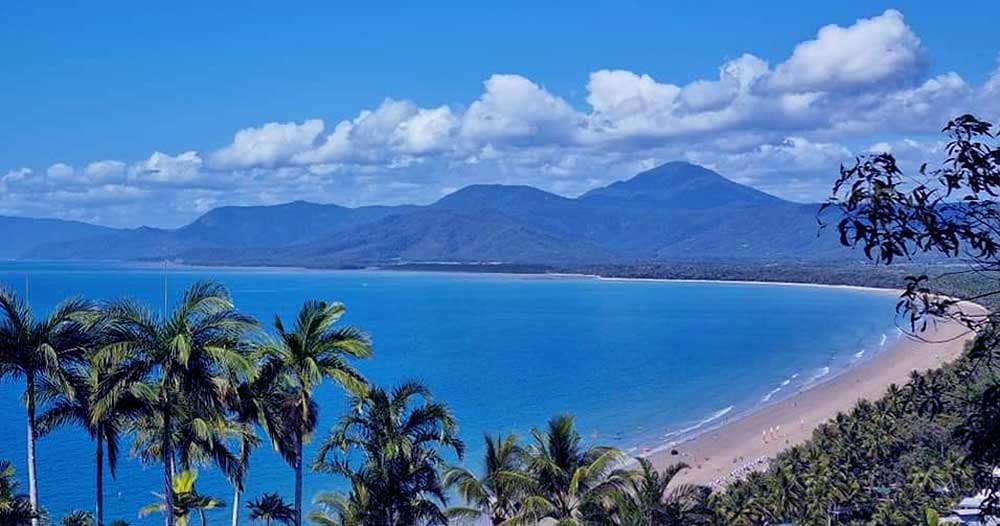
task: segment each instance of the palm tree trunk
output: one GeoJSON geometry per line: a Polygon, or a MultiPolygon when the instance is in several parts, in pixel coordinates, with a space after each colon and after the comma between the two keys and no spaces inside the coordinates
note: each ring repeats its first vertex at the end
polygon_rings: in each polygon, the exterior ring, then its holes
{"type": "Polygon", "coordinates": [[[32,509],[36,516],[31,519],[32,526],[39,526],[39,521],[37,515],[40,510],[38,500],[36,465],[36,409],[34,372],[27,374],[26,402],[27,408],[27,450],[29,489],[29,498],[32,509]]]}
{"type": "Polygon", "coordinates": [[[239,458],[243,468],[242,480],[234,484],[234,494],[231,526],[239,526],[240,501],[242,490],[242,485],[245,484],[246,478],[246,473],[248,464],[247,451],[247,444],[245,440],[241,438],[240,441],[240,454],[239,458]]]}
{"type": "Polygon", "coordinates": [[[296,446],[295,485],[295,514],[297,526],[303,526],[302,519],[302,503],[303,481],[303,444],[302,431],[296,432],[296,446]]]}
{"type": "Polygon", "coordinates": [[[95,509],[97,526],[104,526],[103,480],[103,437],[101,433],[98,433],[96,438],[97,444],[95,459],[96,463],[96,496],[95,509]]]}
{"type": "Polygon", "coordinates": [[[163,432],[161,448],[161,455],[164,468],[164,485],[165,511],[165,526],[174,526],[174,515],[173,475],[173,453],[171,443],[170,419],[168,410],[163,411],[163,432]]]}
{"type": "Polygon", "coordinates": [[[204,509],[199,509],[199,513],[201,520],[201,524],[202,526],[206,526],[206,515],[204,509]]]}
{"type": "Polygon", "coordinates": [[[237,485],[234,490],[233,506],[232,513],[232,517],[231,526],[238,526],[241,491],[237,485]]]}

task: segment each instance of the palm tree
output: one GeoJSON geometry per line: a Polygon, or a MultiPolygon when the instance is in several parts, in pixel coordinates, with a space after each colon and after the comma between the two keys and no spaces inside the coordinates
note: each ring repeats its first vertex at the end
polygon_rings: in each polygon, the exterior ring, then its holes
{"type": "Polygon", "coordinates": [[[738,481],[729,485],[723,492],[715,494],[713,505],[718,519],[717,523],[729,526],[757,526],[765,522],[761,498],[753,492],[751,486],[744,481],[738,481]]]}
{"type": "Polygon", "coordinates": [[[499,525],[511,518],[516,512],[519,500],[530,480],[524,470],[525,466],[523,449],[519,446],[517,436],[512,435],[492,437],[485,435],[486,451],[484,472],[480,478],[464,467],[452,467],[445,472],[443,480],[446,487],[455,488],[469,508],[454,508],[448,511],[450,516],[488,516],[494,526],[499,525]]]}
{"type": "Polygon", "coordinates": [[[581,437],[574,427],[573,416],[560,415],[550,419],[547,431],[533,430],[534,443],[528,448],[528,470],[536,482],[529,495],[523,499],[521,509],[509,521],[515,524],[532,524],[547,519],[569,526],[585,524],[589,510],[598,505],[598,500],[614,487],[609,477],[615,467],[623,459],[621,453],[615,448],[596,446],[585,449],[581,448],[581,437]]]}
{"type": "Polygon", "coordinates": [[[370,500],[367,489],[356,479],[348,495],[337,492],[321,492],[314,499],[313,503],[317,506],[308,516],[312,523],[318,526],[365,526],[372,521],[370,500]]]}
{"type": "MultiPolygon", "coordinates": [[[[157,446],[145,449],[151,453],[155,452],[163,466],[164,499],[167,509],[174,507],[172,489],[177,459],[187,465],[197,452],[188,447],[179,447],[178,436],[196,436],[224,421],[225,405],[223,385],[228,378],[250,376],[253,366],[244,348],[246,334],[256,327],[256,321],[235,311],[229,292],[223,286],[201,281],[188,289],[173,312],[158,317],[145,307],[130,301],[118,302],[107,308],[112,321],[107,332],[109,342],[96,354],[114,370],[99,387],[101,401],[96,412],[98,418],[120,401],[124,385],[144,385],[150,402],[144,416],[136,421],[139,429],[146,428],[146,437],[157,446]]],[[[208,452],[231,477],[239,468],[224,447],[213,447],[208,452]]],[[[201,436],[202,442],[191,446],[202,449],[206,442],[218,444],[214,437],[201,436]]],[[[165,513],[166,526],[174,526],[174,514],[165,513]]]]}
{"type": "Polygon", "coordinates": [[[303,444],[308,441],[315,429],[317,418],[313,394],[316,387],[326,378],[332,379],[354,396],[363,396],[367,389],[367,382],[346,359],[351,358],[368,358],[372,353],[370,341],[359,329],[350,326],[334,327],[346,310],[343,304],[308,300],[300,309],[294,328],[290,331],[286,330],[281,318],[276,316],[274,321],[277,337],[263,344],[262,349],[274,363],[282,365],[284,381],[289,385],[283,401],[285,426],[288,430],[290,441],[280,441],[282,454],[295,470],[295,495],[296,525],[302,526],[302,510],[303,444]]]}
{"type": "Polygon", "coordinates": [[[266,493],[257,499],[249,501],[247,506],[250,511],[250,519],[253,521],[264,521],[265,526],[271,526],[275,523],[281,524],[287,526],[293,524],[295,519],[295,511],[293,507],[288,504],[276,493],[266,493]]]}
{"type": "Polygon", "coordinates": [[[170,490],[169,497],[165,494],[158,494],[159,501],[141,508],[140,516],[145,516],[155,512],[159,512],[175,518],[177,526],[188,526],[191,512],[198,511],[202,526],[206,526],[207,522],[205,511],[226,506],[224,502],[216,498],[199,494],[195,488],[195,484],[198,478],[198,472],[194,470],[184,470],[173,478],[170,490]],[[167,509],[173,511],[168,513],[167,509]]]}
{"type": "Polygon", "coordinates": [[[0,524],[7,526],[26,526],[39,516],[28,497],[18,492],[18,482],[15,478],[15,469],[9,461],[0,459],[0,524]]]}
{"type": "Polygon", "coordinates": [[[282,365],[276,361],[263,361],[259,351],[254,361],[255,366],[252,377],[243,379],[233,377],[227,385],[226,403],[232,419],[241,426],[243,431],[239,435],[239,454],[238,459],[241,476],[233,480],[234,492],[232,520],[232,526],[239,526],[240,501],[249,467],[250,454],[259,442],[255,432],[256,426],[260,426],[271,441],[274,448],[280,451],[291,449],[287,443],[288,432],[282,428],[281,404],[283,399],[279,376],[282,365]]]}
{"type": "Polygon", "coordinates": [[[446,463],[441,450],[451,450],[461,460],[465,446],[458,437],[456,422],[445,405],[432,400],[426,387],[417,383],[405,383],[390,392],[373,386],[367,395],[354,399],[355,410],[344,416],[323,442],[313,465],[315,470],[342,475],[352,482],[352,493],[348,496],[341,495],[341,501],[358,503],[363,508],[351,510],[351,515],[358,517],[362,526],[394,526],[447,525],[448,519],[444,508],[447,502],[440,472],[446,463]]]}
{"type": "MultiPolygon", "coordinates": [[[[178,407],[171,418],[171,442],[173,446],[173,463],[181,470],[189,470],[199,465],[213,463],[230,480],[237,480],[244,475],[238,454],[230,449],[231,443],[256,439],[254,434],[243,424],[230,420],[223,414],[203,414],[188,410],[186,397],[180,396],[175,401],[178,407]]],[[[156,413],[145,413],[130,422],[129,431],[133,434],[132,455],[145,462],[156,462],[163,457],[162,448],[164,434],[163,419],[156,413]]]]}
{"type": "Polygon", "coordinates": [[[104,470],[105,454],[112,476],[116,476],[120,437],[130,418],[134,417],[144,406],[144,402],[131,391],[123,392],[121,399],[114,407],[112,411],[105,411],[98,417],[95,412],[95,399],[99,384],[108,371],[103,369],[91,358],[67,374],[69,388],[54,394],[50,407],[38,418],[39,436],[43,436],[58,427],[65,425],[75,425],[85,430],[96,441],[95,461],[96,489],[95,502],[96,526],[104,526],[104,470]]]}
{"type": "MultiPolygon", "coordinates": [[[[40,510],[38,499],[36,448],[37,426],[37,408],[39,391],[46,389],[51,392],[72,390],[65,377],[65,371],[68,366],[83,359],[89,336],[86,326],[96,312],[88,302],[78,299],[70,299],[61,303],[46,318],[36,319],[27,301],[20,298],[8,287],[0,286],[0,378],[7,377],[25,380],[24,398],[27,416],[27,455],[29,499],[34,510],[40,510]]],[[[32,525],[38,526],[38,518],[33,518],[32,525]]]]}
{"type": "Polygon", "coordinates": [[[92,512],[81,510],[73,510],[63,517],[61,522],[62,526],[95,526],[95,517],[92,512]]]}
{"type": "Polygon", "coordinates": [[[671,483],[678,474],[689,467],[686,463],[676,463],[665,468],[662,472],[658,472],[647,458],[638,457],[639,470],[621,469],[615,471],[611,477],[615,489],[609,493],[610,514],[614,524],[621,526],[685,526],[708,523],[710,512],[706,501],[711,491],[708,487],[686,484],[681,484],[667,490],[671,483]]]}

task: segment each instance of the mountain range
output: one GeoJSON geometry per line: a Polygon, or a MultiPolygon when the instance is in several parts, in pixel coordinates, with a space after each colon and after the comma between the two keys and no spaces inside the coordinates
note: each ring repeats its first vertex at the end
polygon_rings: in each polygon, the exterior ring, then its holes
{"type": "Polygon", "coordinates": [[[347,207],[298,201],[279,205],[216,208],[178,229],[139,228],[117,229],[61,220],[0,217],[8,241],[0,248],[1,258],[97,260],[169,260],[192,264],[271,265],[334,267],[412,263],[507,263],[561,265],[649,261],[736,260],[770,261],[843,259],[850,256],[829,232],[817,237],[817,205],[790,202],[730,180],[706,168],[683,162],[671,162],[571,199],[528,186],[480,185],[467,186],[429,205],[347,207]]]}

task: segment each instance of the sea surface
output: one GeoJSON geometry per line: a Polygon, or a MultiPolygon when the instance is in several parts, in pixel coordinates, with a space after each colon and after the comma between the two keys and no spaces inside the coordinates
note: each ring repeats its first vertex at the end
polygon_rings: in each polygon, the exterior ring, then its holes
{"type": "MultiPolygon", "coordinates": [[[[0,263],[0,279],[23,294],[26,286],[34,309],[45,312],[66,296],[81,295],[101,300],[129,296],[161,309],[165,285],[172,302],[195,280],[214,279],[229,287],[239,308],[269,324],[276,313],[289,321],[305,299],[340,300],[349,308],[343,322],[359,326],[373,336],[375,357],[356,364],[373,382],[390,385],[415,378],[423,382],[454,411],[468,446],[466,465],[479,467],[484,433],[516,432],[523,437],[556,413],[571,412],[587,442],[614,445],[635,454],[661,448],[829,378],[881,351],[896,340],[893,294],[838,288],[742,284],[603,280],[596,278],[375,271],[255,270],[145,267],[114,264],[26,263],[0,263]]],[[[66,427],[40,440],[38,450],[40,502],[57,518],[70,509],[93,508],[94,444],[82,430],[66,427]]],[[[136,524],[157,524],[160,518],[137,519],[138,508],[155,501],[162,470],[156,465],[145,465],[125,454],[106,490],[108,518],[122,517],[136,524]]],[[[0,457],[13,460],[26,493],[25,419],[19,382],[0,382],[0,457]]],[[[252,456],[247,496],[276,490],[291,501],[294,473],[265,444],[252,456]]],[[[321,438],[346,406],[343,394],[329,384],[319,390],[321,438]]],[[[199,484],[200,492],[231,501],[232,489],[211,467],[203,467],[199,484]]],[[[305,478],[306,500],[318,491],[344,487],[334,476],[308,473],[305,478]]],[[[221,509],[211,515],[210,523],[221,523],[230,511],[221,509]]]]}

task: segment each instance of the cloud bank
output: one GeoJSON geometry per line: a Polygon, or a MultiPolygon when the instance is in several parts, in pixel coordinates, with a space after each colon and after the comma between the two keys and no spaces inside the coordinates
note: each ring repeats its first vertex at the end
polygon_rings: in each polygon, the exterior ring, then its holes
{"type": "Polygon", "coordinates": [[[338,122],[315,118],[297,122],[271,122],[236,131],[229,142],[211,151],[155,152],[141,160],[96,160],[78,168],[57,162],[46,168],[16,167],[0,176],[0,213],[67,217],[116,225],[179,225],[211,207],[229,204],[265,204],[301,199],[350,205],[432,201],[448,191],[477,182],[524,183],[572,195],[667,160],[685,159],[714,168],[734,179],[795,200],[821,199],[840,162],[872,148],[888,148],[913,162],[940,149],[935,132],[953,115],[971,111],[991,120],[1000,117],[1000,66],[980,86],[971,85],[954,72],[928,76],[927,52],[900,12],[891,10],[845,27],[831,25],[820,28],[813,39],[798,44],[784,61],[774,64],[748,53],[719,65],[718,77],[677,85],[640,72],[608,69],[590,72],[584,104],[578,106],[526,77],[512,73],[494,74],[484,81],[481,95],[469,102],[426,108],[414,101],[385,99],[379,106],[338,122]]]}

